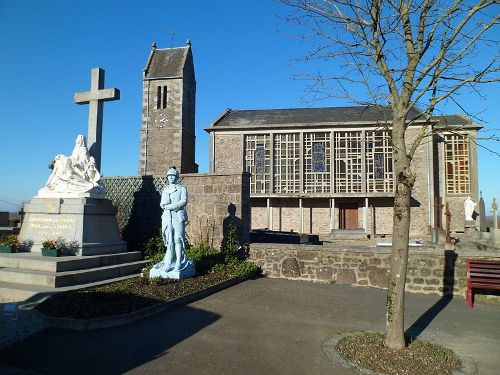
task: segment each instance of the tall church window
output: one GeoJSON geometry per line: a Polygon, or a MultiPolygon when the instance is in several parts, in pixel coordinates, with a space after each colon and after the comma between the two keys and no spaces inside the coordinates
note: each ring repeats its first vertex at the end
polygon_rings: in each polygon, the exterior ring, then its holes
{"type": "Polygon", "coordinates": [[[367,131],[365,147],[366,151],[366,172],[367,192],[394,192],[394,181],[393,162],[392,147],[389,133],[385,131],[367,131]]]}
{"type": "Polygon", "coordinates": [[[269,134],[260,134],[256,135],[245,135],[245,171],[251,173],[251,178],[250,187],[251,193],[268,193],[270,192],[271,150],[270,151],[271,143],[269,134]]]}
{"type": "Polygon", "coordinates": [[[335,171],[334,178],[335,192],[340,193],[345,193],[362,192],[362,151],[361,132],[357,131],[358,132],[335,132],[335,144],[334,148],[335,152],[335,171]]]}
{"type": "Polygon", "coordinates": [[[167,86],[158,86],[157,89],[157,95],[156,108],[159,109],[165,109],[167,106],[168,94],[168,90],[167,86]]]}
{"type": "Polygon", "coordinates": [[[445,136],[445,163],[446,185],[446,192],[450,194],[469,194],[470,192],[469,152],[469,143],[466,135],[450,134],[445,136]]]}
{"type": "Polygon", "coordinates": [[[300,139],[298,133],[279,133],[274,136],[273,170],[274,180],[274,193],[300,193],[300,139]]]}
{"type": "Polygon", "coordinates": [[[330,154],[331,146],[331,134],[328,132],[316,132],[314,133],[304,133],[304,192],[309,193],[327,193],[331,192],[331,158],[330,154]]]}

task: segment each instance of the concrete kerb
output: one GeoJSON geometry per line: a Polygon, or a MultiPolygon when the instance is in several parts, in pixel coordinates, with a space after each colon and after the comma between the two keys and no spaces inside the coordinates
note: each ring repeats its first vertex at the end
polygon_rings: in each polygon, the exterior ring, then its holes
{"type": "Polygon", "coordinates": [[[228,288],[249,279],[250,275],[246,277],[237,277],[223,282],[199,291],[173,300],[160,303],[129,313],[100,318],[90,319],[81,319],[53,317],[43,314],[48,328],[54,328],[78,331],[88,331],[115,327],[127,325],[141,320],[181,305],[185,305],[206,297],[228,288]]]}
{"type": "MultiPolygon", "coordinates": [[[[385,374],[373,370],[362,367],[354,362],[348,360],[339,354],[335,348],[336,345],[343,337],[350,336],[369,332],[347,332],[345,333],[339,333],[325,341],[323,345],[323,352],[327,358],[341,365],[346,368],[354,369],[363,374],[372,375],[383,375],[385,374]]],[[[456,351],[455,349],[451,348],[462,361],[462,368],[453,372],[453,375],[471,375],[476,373],[476,366],[473,360],[469,357],[460,352],[456,351]]],[[[426,341],[433,342],[433,340],[426,339],[426,341]]],[[[435,342],[436,344],[443,345],[443,344],[435,342]]]]}

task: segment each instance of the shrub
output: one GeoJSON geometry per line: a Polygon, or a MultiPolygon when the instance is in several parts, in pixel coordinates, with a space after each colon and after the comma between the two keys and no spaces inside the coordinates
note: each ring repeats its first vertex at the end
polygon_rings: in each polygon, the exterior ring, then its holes
{"type": "Polygon", "coordinates": [[[253,263],[249,261],[241,260],[236,260],[229,263],[233,269],[232,272],[235,276],[241,277],[254,276],[259,274],[263,271],[258,266],[253,263]]]}
{"type": "Polygon", "coordinates": [[[12,235],[3,236],[0,240],[0,246],[11,247],[17,249],[20,245],[20,243],[17,235],[10,234],[12,235]]]}
{"type": "Polygon", "coordinates": [[[165,248],[162,235],[161,228],[158,228],[153,236],[150,237],[143,243],[142,250],[144,257],[149,260],[157,259],[160,256],[157,254],[161,254],[161,260],[163,257],[165,252],[165,248]]]}
{"type": "Polygon", "coordinates": [[[222,244],[221,250],[224,257],[225,262],[229,262],[238,258],[240,246],[238,239],[237,228],[232,222],[228,226],[227,232],[222,244]]]}

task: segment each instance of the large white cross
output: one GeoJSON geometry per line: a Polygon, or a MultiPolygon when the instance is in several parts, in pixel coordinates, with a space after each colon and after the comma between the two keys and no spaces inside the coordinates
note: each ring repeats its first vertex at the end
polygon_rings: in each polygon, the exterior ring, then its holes
{"type": "Polygon", "coordinates": [[[120,92],[117,88],[104,89],[104,77],[105,73],[103,69],[99,68],[93,68],[91,72],[91,91],[75,93],[74,100],[76,104],[89,104],[88,130],[87,145],[90,155],[94,157],[97,170],[101,172],[101,159],[102,137],[103,105],[104,101],[120,100],[120,92]]]}

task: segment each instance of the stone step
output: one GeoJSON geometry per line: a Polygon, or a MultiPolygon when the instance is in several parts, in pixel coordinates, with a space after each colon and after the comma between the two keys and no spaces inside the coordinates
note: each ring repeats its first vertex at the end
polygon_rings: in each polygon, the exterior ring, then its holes
{"type": "Polygon", "coordinates": [[[43,256],[38,253],[33,253],[28,252],[22,253],[5,254],[0,253],[0,268],[16,268],[28,270],[32,270],[54,272],[62,272],[76,270],[88,269],[142,260],[141,252],[127,252],[115,254],[111,254],[87,256],[77,256],[47,257],[43,256]]]}
{"type": "Polygon", "coordinates": [[[49,271],[31,270],[16,268],[0,268],[0,281],[4,282],[31,285],[47,287],[63,287],[73,285],[87,284],[93,282],[115,278],[137,273],[149,261],[143,260],[125,263],[86,269],[58,272],[49,271]]]}
{"type": "Polygon", "coordinates": [[[85,256],[90,256],[102,254],[114,254],[126,252],[126,243],[122,242],[121,243],[113,244],[108,243],[104,244],[100,243],[83,243],[82,247],[80,251],[80,255],[85,256]]]}
{"type": "Polygon", "coordinates": [[[17,302],[29,300],[31,302],[36,302],[41,300],[52,294],[62,292],[96,286],[124,280],[131,278],[139,277],[141,273],[135,273],[130,275],[84,284],[61,287],[48,287],[15,283],[4,282],[0,282],[0,294],[2,302],[17,302]]]}

